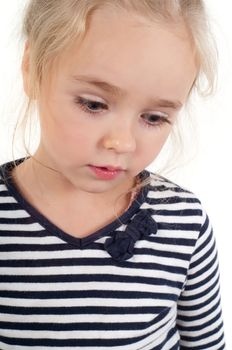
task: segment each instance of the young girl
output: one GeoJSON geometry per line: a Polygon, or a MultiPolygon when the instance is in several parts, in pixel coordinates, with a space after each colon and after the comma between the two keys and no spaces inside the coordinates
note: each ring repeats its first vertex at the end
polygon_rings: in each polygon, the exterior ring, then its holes
{"type": "Polygon", "coordinates": [[[37,105],[41,130],[40,142],[34,154],[1,166],[0,190],[0,348],[4,350],[99,349],[144,350],[225,349],[221,314],[217,255],[211,226],[204,210],[195,195],[164,178],[144,170],[158,155],[176,121],[178,113],[196,87],[203,73],[211,81],[210,51],[207,45],[207,21],[202,0],[197,0],[30,0],[24,19],[25,48],[22,63],[23,83],[29,106],[37,105]]]}

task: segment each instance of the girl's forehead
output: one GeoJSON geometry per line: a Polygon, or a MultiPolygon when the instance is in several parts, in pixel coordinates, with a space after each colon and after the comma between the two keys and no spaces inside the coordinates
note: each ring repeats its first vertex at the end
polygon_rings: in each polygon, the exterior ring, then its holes
{"type": "Polygon", "coordinates": [[[154,11],[152,16],[146,12],[139,12],[134,10],[130,10],[113,6],[109,6],[105,5],[93,11],[87,22],[87,29],[92,26],[108,26],[108,30],[110,30],[118,24],[118,28],[123,29],[122,25],[136,27],[144,26],[153,29],[155,24],[156,31],[160,26],[160,28],[165,27],[165,28],[169,27],[171,31],[179,32],[180,35],[190,35],[187,26],[187,22],[179,15],[165,17],[159,14],[155,15],[154,11]]]}
{"type": "MultiPolygon", "coordinates": [[[[183,21],[178,23],[170,21],[152,21],[144,16],[117,9],[117,11],[110,11],[109,8],[105,7],[95,11],[92,15],[88,24],[87,29],[84,35],[76,40],[70,48],[69,57],[75,57],[75,54],[80,57],[85,54],[86,49],[92,53],[97,50],[98,58],[102,59],[112,52],[119,54],[131,52],[132,54],[140,49],[146,49],[147,52],[159,49],[163,46],[168,46],[170,52],[176,46],[182,47],[181,52],[189,50],[193,55],[194,46],[188,29],[183,21]],[[165,42],[165,45],[161,44],[165,42]]],[[[92,56],[87,58],[92,60],[92,56]]]]}
{"type": "Polygon", "coordinates": [[[93,76],[107,81],[115,85],[131,91],[132,87],[139,82],[141,87],[146,84],[148,90],[153,88],[158,85],[161,90],[167,90],[167,83],[171,90],[181,87],[182,82],[186,89],[191,85],[195,78],[196,74],[196,65],[194,51],[187,29],[183,24],[177,24],[165,22],[152,22],[138,15],[130,16],[128,12],[122,11],[118,11],[117,16],[106,8],[97,11],[93,14],[89,23],[88,29],[83,38],[77,40],[67,51],[63,53],[59,66],[62,71],[68,76],[85,75],[93,76]]]}

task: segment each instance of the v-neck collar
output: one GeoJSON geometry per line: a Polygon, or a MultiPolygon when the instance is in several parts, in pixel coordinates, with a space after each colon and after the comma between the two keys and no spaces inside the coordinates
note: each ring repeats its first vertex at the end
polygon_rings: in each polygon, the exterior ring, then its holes
{"type": "MultiPolygon", "coordinates": [[[[82,248],[101,238],[102,237],[107,236],[112,232],[119,228],[122,225],[126,225],[133,215],[138,212],[141,206],[144,202],[146,198],[149,189],[149,185],[142,187],[139,192],[135,199],[127,210],[120,216],[109,224],[83,238],[79,238],[75,237],[68,233],[64,231],[54,224],[46,217],[42,214],[25,199],[18,189],[11,175],[11,173],[15,166],[15,164],[18,165],[23,162],[27,158],[19,158],[15,162],[11,161],[4,164],[0,167],[0,174],[9,193],[24,210],[43,228],[52,234],[71,244],[82,248]]],[[[142,181],[150,176],[150,174],[147,170],[143,170],[139,175],[141,182],[142,181]]]]}

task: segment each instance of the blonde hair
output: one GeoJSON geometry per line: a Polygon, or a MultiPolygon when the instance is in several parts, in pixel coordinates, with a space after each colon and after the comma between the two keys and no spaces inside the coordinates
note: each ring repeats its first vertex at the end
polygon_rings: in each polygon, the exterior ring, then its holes
{"type": "Polygon", "coordinates": [[[215,76],[215,53],[212,35],[211,35],[203,1],[199,0],[58,0],[30,0],[26,9],[23,25],[23,34],[25,38],[30,44],[30,88],[32,97],[39,94],[39,85],[43,76],[45,76],[55,59],[78,37],[83,36],[88,28],[89,21],[94,11],[106,5],[111,6],[113,11],[115,7],[134,12],[151,20],[170,21],[184,21],[188,29],[194,43],[197,53],[199,65],[199,73],[194,85],[201,94],[207,94],[212,92],[214,88],[215,76]]]}
{"type": "MultiPolygon", "coordinates": [[[[202,95],[210,95],[214,90],[216,76],[215,72],[216,62],[216,54],[215,45],[210,30],[203,0],[30,0],[25,10],[22,32],[24,40],[28,40],[30,45],[29,80],[29,95],[24,113],[21,117],[21,123],[25,127],[34,107],[34,97],[39,96],[41,79],[47,76],[57,57],[79,37],[83,36],[86,32],[92,15],[96,10],[104,6],[111,6],[112,12],[117,8],[131,12],[155,21],[180,22],[184,22],[190,34],[190,38],[194,44],[197,56],[199,68],[198,75],[192,88],[202,95]]],[[[24,144],[27,151],[30,154],[28,150],[24,139],[24,144]]]]}

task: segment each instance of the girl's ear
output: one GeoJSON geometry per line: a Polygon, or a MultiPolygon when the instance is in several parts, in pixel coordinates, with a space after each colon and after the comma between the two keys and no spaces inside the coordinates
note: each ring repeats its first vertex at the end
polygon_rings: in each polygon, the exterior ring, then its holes
{"type": "Polygon", "coordinates": [[[23,83],[24,90],[26,94],[29,98],[30,95],[29,86],[29,75],[30,71],[29,67],[30,57],[30,52],[29,41],[27,40],[24,47],[24,51],[22,61],[21,67],[22,71],[23,83]]]}

